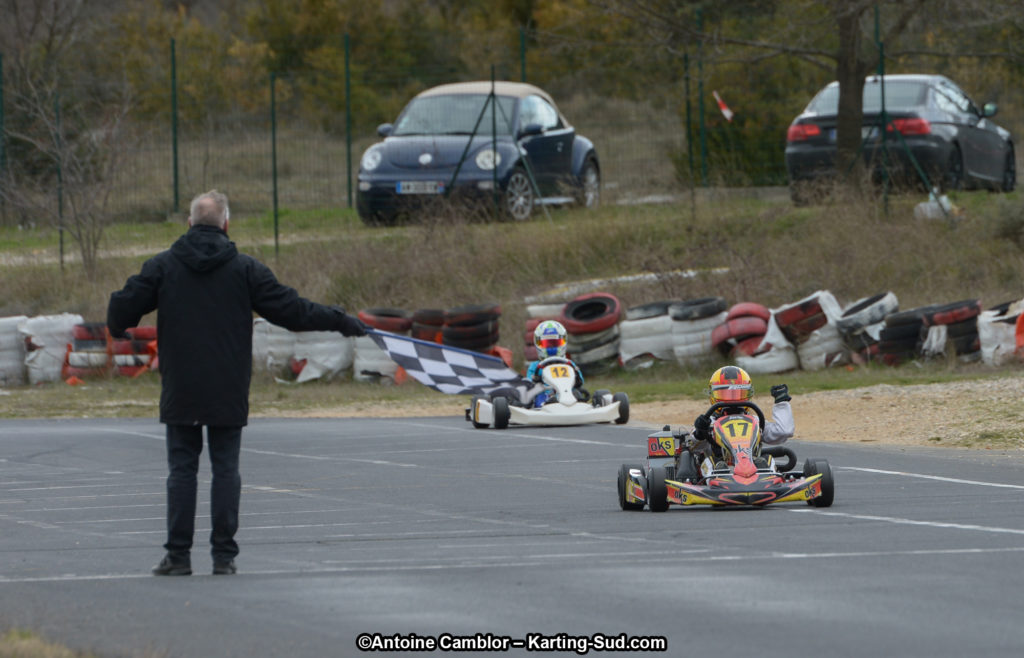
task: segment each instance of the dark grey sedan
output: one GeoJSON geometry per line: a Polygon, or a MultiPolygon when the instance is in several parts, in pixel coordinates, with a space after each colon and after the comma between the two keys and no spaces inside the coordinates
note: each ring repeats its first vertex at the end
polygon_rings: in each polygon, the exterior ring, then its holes
{"type": "MultiPolygon", "coordinates": [[[[1011,133],[991,121],[998,108],[991,102],[980,109],[955,83],[941,75],[902,74],[879,77],[866,78],[863,97],[862,155],[876,181],[887,173],[899,182],[923,183],[914,162],[926,173],[931,185],[947,190],[984,188],[1008,192],[1013,190],[1016,182],[1015,150],[1011,133]],[[882,129],[883,86],[885,109],[890,123],[882,129]]],[[[833,82],[819,92],[788,128],[785,158],[793,201],[804,201],[808,182],[836,174],[836,129],[839,93],[838,82],[833,82]]]]}

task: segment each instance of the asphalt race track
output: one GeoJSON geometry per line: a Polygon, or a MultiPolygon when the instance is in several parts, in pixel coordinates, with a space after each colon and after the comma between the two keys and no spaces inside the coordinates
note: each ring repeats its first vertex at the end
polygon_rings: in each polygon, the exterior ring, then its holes
{"type": "MultiPolygon", "coordinates": [[[[156,578],[148,572],[163,554],[165,457],[162,426],[151,420],[0,421],[0,627],[27,628],[70,646],[112,655],[205,656],[360,656],[357,637],[377,633],[393,642],[462,644],[528,641],[567,656],[586,652],[577,638],[594,636],[614,651],[589,650],[591,655],[646,655],[617,648],[663,636],[670,656],[1024,656],[1024,452],[909,449],[789,442],[801,457],[827,457],[836,472],[836,503],[824,511],[796,503],[761,509],[670,509],[667,513],[623,512],[616,506],[615,477],[620,463],[641,461],[647,428],[634,425],[476,430],[460,418],[401,419],[254,420],[243,436],[243,493],[238,576],[209,576],[208,463],[203,463],[193,577],[156,578]]],[[[528,655],[526,649],[469,652],[457,655],[528,655]]]]}

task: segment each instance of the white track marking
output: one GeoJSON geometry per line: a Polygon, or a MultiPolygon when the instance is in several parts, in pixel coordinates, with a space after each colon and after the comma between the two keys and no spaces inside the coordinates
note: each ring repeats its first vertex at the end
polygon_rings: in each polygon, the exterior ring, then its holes
{"type": "Polygon", "coordinates": [[[1007,488],[1020,490],[1024,490],[1024,485],[1018,485],[969,480],[924,474],[907,472],[857,467],[838,467],[837,470],[848,471],[855,471],[914,478],[940,481],[961,484],[966,484],[999,488],[1007,488]]]}
{"type": "Polygon", "coordinates": [[[925,521],[895,517],[889,517],[873,515],[866,515],[810,509],[787,509],[787,511],[795,513],[811,513],[823,515],[869,521],[877,521],[902,525],[909,525],[922,526],[946,529],[957,529],[978,531],[992,533],[1024,535],[1024,529],[993,526],[983,526],[979,525],[932,521],[925,521]]]}

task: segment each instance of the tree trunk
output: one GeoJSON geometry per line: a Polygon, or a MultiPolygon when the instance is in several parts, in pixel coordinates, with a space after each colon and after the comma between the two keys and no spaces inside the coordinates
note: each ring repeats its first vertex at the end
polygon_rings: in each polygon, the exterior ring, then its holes
{"type": "Polygon", "coordinates": [[[865,169],[863,159],[860,155],[863,114],[863,86],[868,66],[862,57],[860,21],[864,9],[840,9],[837,16],[839,47],[836,76],[839,86],[836,167],[840,179],[853,183],[863,180],[865,169]]]}

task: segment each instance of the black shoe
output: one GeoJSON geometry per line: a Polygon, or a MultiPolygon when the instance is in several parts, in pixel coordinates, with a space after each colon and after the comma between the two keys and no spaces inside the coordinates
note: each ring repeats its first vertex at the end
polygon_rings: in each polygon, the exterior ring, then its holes
{"type": "Polygon", "coordinates": [[[233,560],[229,560],[225,561],[214,561],[212,573],[215,575],[233,575],[237,572],[236,566],[233,560]]]}
{"type": "Polygon", "coordinates": [[[152,571],[153,575],[164,576],[184,576],[191,575],[192,571],[189,560],[173,559],[170,555],[166,555],[157,566],[153,567],[152,571]]]}
{"type": "Polygon", "coordinates": [[[762,457],[757,457],[753,459],[754,466],[760,469],[768,469],[768,462],[766,458],[762,457]]]}

